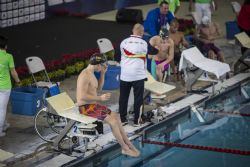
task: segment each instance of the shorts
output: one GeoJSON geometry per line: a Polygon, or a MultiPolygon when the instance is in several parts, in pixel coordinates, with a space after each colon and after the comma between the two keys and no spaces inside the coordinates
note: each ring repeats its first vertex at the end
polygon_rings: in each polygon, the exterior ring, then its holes
{"type": "Polygon", "coordinates": [[[105,106],[104,105],[96,104],[86,104],[84,105],[83,105],[79,107],[79,111],[81,114],[95,118],[99,119],[97,120],[101,120],[103,121],[107,116],[108,115],[111,113],[111,110],[105,106]]]}
{"type": "Polygon", "coordinates": [[[211,50],[216,54],[218,54],[220,51],[221,50],[212,43],[207,43],[209,44],[204,44],[202,48],[203,52],[207,54],[209,51],[210,50],[211,50]]]}
{"type": "MultiPolygon", "coordinates": [[[[156,65],[158,65],[164,62],[166,60],[160,60],[162,61],[155,60],[156,65]]],[[[164,67],[164,71],[163,72],[168,70],[169,66],[169,64],[165,64],[164,67]]]]}

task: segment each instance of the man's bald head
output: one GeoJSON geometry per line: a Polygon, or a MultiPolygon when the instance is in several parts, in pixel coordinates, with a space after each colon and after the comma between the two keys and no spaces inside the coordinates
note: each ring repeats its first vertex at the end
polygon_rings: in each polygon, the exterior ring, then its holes
{"type": "Polygon", "coordinates": [[[133,35],[142,36],[143,36],[144,32],[144,28],[142,24],[136,23],[133,28],[132,30],[133,34],[133,35]]]}

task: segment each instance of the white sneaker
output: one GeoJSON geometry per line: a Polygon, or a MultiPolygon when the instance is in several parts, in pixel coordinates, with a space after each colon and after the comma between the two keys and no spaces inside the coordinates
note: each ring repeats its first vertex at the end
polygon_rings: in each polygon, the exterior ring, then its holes
{"type": "Polygon", "coordinates": [[[10,123],[8,123],[6,122],[3,127],[3,131],[5,131],[10,127],[10,123]]]}
{"type": "Polygon", "coordinates": [[[5,132],[1,132],[0,130],[0,137],[3,137],[7,134],[5,132]]]}
{"type": "Polygon", "coordinates": [[[134,122],[133,127],[140,127],[142,125],[138,124],[135,124],[134,122]]]}

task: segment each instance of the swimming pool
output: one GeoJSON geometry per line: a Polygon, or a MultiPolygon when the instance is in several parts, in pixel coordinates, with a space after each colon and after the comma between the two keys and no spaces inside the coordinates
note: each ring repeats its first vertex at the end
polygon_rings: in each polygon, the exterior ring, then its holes
{"type": "Polygon", "coordinates": [[[250,120],[249,113],[250,103],[246,96],[246,94],[250,96],[249,85],[243,86],[238,85],[221,94],[205,101],[198,106],[196,112],[193,112],[190,108],[186,108],[179,112],[179,114],[152,126],[151,126],[144,130],[144,137],[137,138],[134,142],[135,146],[141,150],[141,156],[137,158],[132,158],[121,155],[118,145],[107,149],[93,156],[83,160],[79,159],[69,165],[80,166],[85,166],[90,167],[94,166],[109,167],[130,167],[128,166],[137,167],[164,167],[196,167],[194,166],[203,167],[248,167],[250,163],[250,155],[243,155],[250,153],[250,120]],[[153,142],[157,142],[155,144],[143,143],[145,140],[153,142]],[[242,92],[243,88],[245,90],[245,96],[242,92]],[[204,122],[199,118],[203,118],[204,122]],[[160,144],[168,144],[166,145],[158,145],[160,144]]]}

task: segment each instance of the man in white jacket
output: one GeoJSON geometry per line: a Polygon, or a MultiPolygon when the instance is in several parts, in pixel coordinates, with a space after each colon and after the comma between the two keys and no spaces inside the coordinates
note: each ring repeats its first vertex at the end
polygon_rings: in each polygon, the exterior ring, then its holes
{"type": "Polygon", "coordinates": [[[127,114],[128,100],[131,88],[132,86],[134,90],[134,125],[139,126],[141,111],[140,113],[140,109],[143,103],[144,82],[147,77],[146,73],[147,67],[146,69],[147,62],[146,64],[147,45],[146,41],[143,40],[142,37],[144,33],[144,29],[143,25],[136,23],[132,30],[133,34],[129,37],[123,40],[120,45],[121,53],[121,66],[120,87],[119,110],[122,123],[127,123],[127,114]]]}

